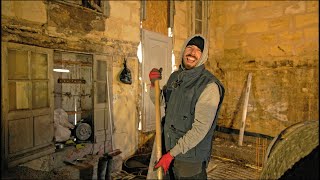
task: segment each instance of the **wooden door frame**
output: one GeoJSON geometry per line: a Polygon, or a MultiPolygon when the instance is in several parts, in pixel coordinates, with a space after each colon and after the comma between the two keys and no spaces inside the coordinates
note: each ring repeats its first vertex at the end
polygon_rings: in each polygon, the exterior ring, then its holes
{"type": "Polygon", "coordinates": [[[7,83],[6,85],[5,81],[7,78],[7,73],[5,73],[6,71],[7,63],[6,59],[7,55],[7,49],[8,43],[6,42],[2,42],[1,53],[2,51],[1,64],[1,104],[2,102],[1,109],[1,171],[8,168],[8,150],[5,148],[8,147],[8,142],[6,136],[8,133],[8,129],[4,127],[7,127],[8,122],[6,121],[8,114],[6,113],[8,108],[3,104],[7,104],[7,97],[4,95],[8,94],[7,83]]]}

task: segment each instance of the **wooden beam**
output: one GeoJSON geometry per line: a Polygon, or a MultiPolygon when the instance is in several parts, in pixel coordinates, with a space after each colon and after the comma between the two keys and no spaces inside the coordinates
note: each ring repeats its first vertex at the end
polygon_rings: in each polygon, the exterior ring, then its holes
{"type": "MultiPolygon", "coordinates": [[[[162,155],[162,151],[161,146],[162,148],[161,141],[161,119],[160,102],[160,91],[159,80],[155,80],[155,104],[156,118],[155,116],[156,124],[156,133],[155,137],[156,143],[156,158],[158,162],[161,157],[162,155]]],[[[163,179],[162,176],[162,170],[163,169],[159,168],[157,170],[157,175],[158,179],[163,179]]]]}
{"type": "Polygon", "coordinates": [[[252,73],[250,73],[248,74],[247,85],[246,90],[244,103],[243,107],[242,118],[241,123],[239,136],[239,140],[238,144],[241,146],[242,146],[243,138],[244,134],[245,124],[247,112],[247,108],[248,104],[249,96],[251,85],[252,73]]]}

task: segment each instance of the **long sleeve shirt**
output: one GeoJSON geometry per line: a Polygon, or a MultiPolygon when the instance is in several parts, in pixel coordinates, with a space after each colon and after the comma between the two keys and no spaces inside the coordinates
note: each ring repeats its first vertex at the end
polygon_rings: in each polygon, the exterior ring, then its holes
{"type": "MultiPolygon", "coordinates": [[[[184,154],[189,150],[194,147],[203,139],[210,129],[212,125],[215,118],[218,106],[220,99],[219,89],[216,83],[209,83],[201,94],[195,107],[195,118],[191,129],[184,135],[179,139],[177,144],[170,150],[170,154],[174,157],[181,153],[184,154]]],[[[151,88],[150,95],[151,98],[154,103],[154,88],[151,88]]]]}

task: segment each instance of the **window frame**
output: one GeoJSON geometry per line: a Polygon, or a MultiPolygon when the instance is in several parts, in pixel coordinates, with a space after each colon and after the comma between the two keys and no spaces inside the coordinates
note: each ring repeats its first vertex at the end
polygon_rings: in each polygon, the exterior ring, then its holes
{"type": "Polygon", "coordinates": [[[107,19],[110,15],[110,4],[109,0],[99,0],[101,5],[100,6],[94,2],[96,0],[54,0],[54,1],[65,4],[73,6],[75,6],[79,7],[84,8],[95,13],[105,16],[107,19]],[[84,5],[84,1],[86,1],[86,3],[93,4],[94,8],[87,7],[84,5]],[[94,7],[100,7],[98,9],[94,7]]]}
{"type": "Polygon", "coordinates": [[[208,16],[209,8],[209,1],[204,0],[201,0],[197,1],[192,1],[191,8],[192,15],[191,18],[192,30],[192,34],[199,34],[199,32],[196,32],[196,21],[200,21],[202,25],[200,34],[207,38],[208,34],[208,20],[209,14],[208,16]],[[198,2],[201,1],[202,3],[202,9],[201,16],[202,14],[202,19],[196,19],[196,12],[197,8],[196,6],[196,2],[198,2]]]}
{"type": "MultiPolygon", "coordinates": [[[[15,87],[17,87],[17,83],[26,83],[28,88],[30,91],[26,93],[28,97],[26,97],[28,101],[28,107],[26,108],[18,108],[19,104],[17,104],[17,100],[18,94],[19,93],[15,92],[15,97],[16,101],[14,109],[10,109],[10,98],[8,99],[9,111],[17,111],[30,110],[30,111],[38,109],[46,108],[50,108],[50,78],[50,71],[49,67],[50,56],[48,52],[35,48],[32,46],[27,47],[27,46],[20,45],[16,45],[16,46],[7,47],[7,52],[9,56],[9,51],[23,51],[27,52],[27,59],[26,57],[28,69],[27,73],[27,77],[22,79],[18,78],[10,79],[8,75],[7,84],[8,82],[7,86],[10,87],[9,84],[12,83],[16,83],[15,87]],[[46,56],[46,77],[44,78],[37,78],[33,77],[32,68],[32,64],[34,60],[32,58],[32,53],[37,54],[42,54],[46,56]],[[36,83],[41,83],[39,82],[45,83],[47,84],[46,93],[46,106],[42,107],[36,107],[36,106],[33,101],[36,97],[35,98],[34,88],[33,88],[36,83]]],[[[10,70],[9,65],[8,63],[7,73],[9,74],[10,70]]]]}

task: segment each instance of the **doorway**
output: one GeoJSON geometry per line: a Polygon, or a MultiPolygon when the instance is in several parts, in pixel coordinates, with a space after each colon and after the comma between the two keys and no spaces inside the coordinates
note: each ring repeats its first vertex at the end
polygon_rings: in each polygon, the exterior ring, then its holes
{"type": "MultiPolygon", "coordinates": [[[[142,65],[143,95],[143,114],[144,114],[142,122],[142,132],[149,132],[155,130],[155,108],[149,96],[150,82],[149,77],[149,73],[152,68],[163,68],[162,75],[162,80],[160,80],[160,89],[164,86],[170,75],[172,71],[172,59],[171,61],[172,53],[172,40],[170,37],[154,32],[143,29],[142,30],[142,65]]],[[[164,108],[161,109],[161,116],[165,115],[164,114],[164,108]]]]}
{"type": "MultiPolygon", "coordinates": [[[[55,114],[60,113],[67,114],[67,121],[75,127],[71,130],[70,139],[80,142],[93,142],[93,133],[92,129],[93,125],[93,94],[92,96],[93,88],[92,76],[93,62],[93,55],[89,54],[76,53],[72,52],[58,51],[54,51],[53,59],[54,63],[54,102],[55,114]]],[[[55,126],[60,128],[64,128],[60,126],[55,126]]],[[[60,132],[62,132],[69,131],[65,130],[60,132]]],[[[60,119],[60,125],[62,120],[60,119]]],[[[62,117],[61,115],[58,117],[62,117]]],[[[64,136],[67,134],[63,134],[64,136]]],[[[62,139],[66,137],[62,137],[62,139]]]]}

